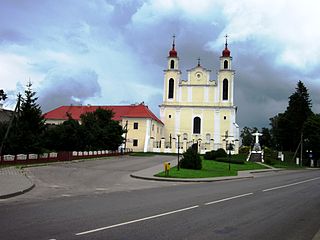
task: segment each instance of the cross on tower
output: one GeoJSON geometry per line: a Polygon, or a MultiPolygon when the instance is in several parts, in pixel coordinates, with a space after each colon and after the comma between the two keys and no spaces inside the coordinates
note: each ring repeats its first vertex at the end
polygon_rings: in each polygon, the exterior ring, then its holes
{"type": "Polygon", "coordinates": [[[200,57],[196,60],[198,60],[198,66],[200,66],[200,59],[201,61],[200,57]]]}
{"type": "Polygon", "coordinates": [[[227,38],[230,37],[226,34],[225,36],[226,40],[226,44],[225,42],[226,48],[228,44],[227,42],[227,38]]]}

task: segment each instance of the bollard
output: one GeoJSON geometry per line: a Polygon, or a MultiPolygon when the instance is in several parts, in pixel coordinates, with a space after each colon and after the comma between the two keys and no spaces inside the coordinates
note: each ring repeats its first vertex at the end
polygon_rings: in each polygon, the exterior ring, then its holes
{"type": "Polygon", "coordinates": [[[168,176],[169,175],[170,167],[170,163],[166,162],[164,164],[165,176],[168,176]]]}

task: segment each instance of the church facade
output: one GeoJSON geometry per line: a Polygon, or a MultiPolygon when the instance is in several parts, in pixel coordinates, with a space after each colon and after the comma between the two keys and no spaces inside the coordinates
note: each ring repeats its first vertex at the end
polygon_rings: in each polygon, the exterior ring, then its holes
{"type": "Polygon", "coordinates": [[[203,153],[210,150],[215,150],[219,148],[223,148],[227,150],[232,147],[232,152],[237,154],[239,146],[239,128],[236,122],[237,107],[234,104],[234,80],[235,72],[232,68],[232,57],[226,40],[225,47],[219,59],[220,63],[216,79],[211,79],[211,71],[201,66],[199,58],[197,66],[187,71],[187,79],[182,79],[182,73],[179,67],[180,60],[173,41],[172,47],[167,58],[167,68],[164,72],[163,103],[160,106],[160,118],[164,125],[164,137],[166,145],[172,147],[173,143],[177,149],[176,141],[179,139],[179,147],[184,150],[196,142],[200,152],[203,153]]]}

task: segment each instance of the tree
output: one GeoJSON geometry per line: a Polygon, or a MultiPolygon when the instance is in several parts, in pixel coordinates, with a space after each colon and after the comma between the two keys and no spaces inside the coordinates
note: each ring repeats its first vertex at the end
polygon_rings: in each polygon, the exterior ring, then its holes
{"type": "Polygon", "coordinates": [[[268,128],[262,128],[262,132],[261,130],[262,135],[260,141],[261,146],[271,148],[273,145],[273,143],[270,131],[268,128]]]}
{"type": "Polygon", "coordinates": [[[119,122],[112,120],[114,114],[111,110],[107,110],[99,108],[94,112],[88,112],[80,116],[81,120],[85,133],[83,134],[87,137],[85,139],[86,149],[92,149],[97,150],[101,149],[116,150],[122,144],[124,139],[122,136],[125,131],[123,129],[119,122]]]}
{"type": "Polygon", "coordinates": [[[280,113],[276,116],[270,119],[271,123],[271,132],[276,144],[277,148],[283,150],[294,151],[298,146],[305,121],[314,114],[311,109],[312,104],[307,89],[301,81],[299,81],[296,88],[294,93],[289,97],[289,101],[287,109],[284,113],[280,113]]]}
{"type": "Polygon", "coordinates": [[[319,147],[320,139],[320,114],[317,114],[310,116],[305,123],[303,129],[305,142],[304,143],[304,149],[308,150],[312,150],[313,155],[314,159],[320,159],[320,151],[319,147]]]}
{"type": "Polygon", "coordinates": [[[8,138],[6,142],[4,152],[12,154],[25,153],[38,153],[42,152],[41,136],[45,129],[45,121],[42,115],[41,108],[36,102],[38,98],[34,96],[37,94],[31,89],[32,85],[30,81],[26,86],[25,95],[21,100],[21,106],[18,106],[19,110],[14,119],[12,125],[8,138]]]}
{"type": "Polygon", "coordinates": [[[84,141],[85,137],[84,132],[82,127],[77,120],[75,120],[69,115],[67,120],[62,123],[62,124],[54,126],[49,126],[45,133],[43,137],[44,141],[44,147],[47,149],[57,151],[80,151],[85,149],[84,141]]]}
{"type": "Polygon", "coordinates": [[[240,138],[241,136],[242,142],[242,146],[252,146],[253,142],[252,129],[246,126],[241,130],[240,138]]]}
{"type": "Polygon", "coordinates": [[[202,162],[200,157],[198,153],[196,148],[191,147],[190,146],[184,154],[183,152],[183,158],[181,159],[180,164],[181,168],[189,169],[193,169],[198,170],[202,169],[202,162]]]}
{"type": "Polygon", "coordinates": [[[0,89],[0,101],[3,100],[3,101],[7,99],[7,96],[3,89],[0,89]]]}

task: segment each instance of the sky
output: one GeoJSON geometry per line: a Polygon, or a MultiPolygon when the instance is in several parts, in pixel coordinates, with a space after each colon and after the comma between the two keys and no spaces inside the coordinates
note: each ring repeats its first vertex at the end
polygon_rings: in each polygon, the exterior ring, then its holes
{"type": "Polygon", "coordinates": [[[3,103],[5,108],[14,108],[17,92],[23,92],[27,83],[31,80],[43,112],[49,111],[62,105],[78,105],[82,104],[99,105],[120,105],[144,102],[159,117],[159,106],[162,102],[164,71],[167,65],[167,58],[172,42],[172,34],[176,35],[176,46],[184,79],[188,78],[185,70],[195,67],[200,56],[202,66],[213,71],[210,79],[216,79],[216,73],[219,67],[219,57],[224,47],[224,35],[229,34],[228,44],[233,60],[232,65],[235,71],[235,103],[238,107],[237,121],[240,127],[269,127],[269,118],[286,109],[289,97],[295,90],[297,82],[301,80],[309,90],[314,112],[320,113],[320,13],[320,2],[313,0],[240,0],[236,1],[226,0],[132,0],[58,0],[0,0],[0,89],[4,89],[9,98],[3,103]]]}

